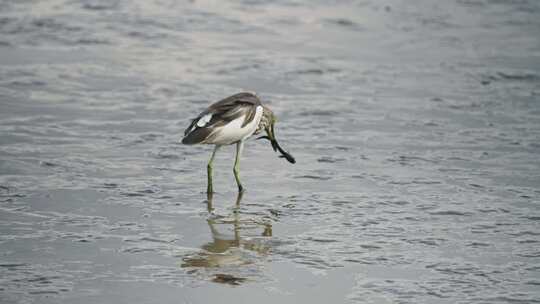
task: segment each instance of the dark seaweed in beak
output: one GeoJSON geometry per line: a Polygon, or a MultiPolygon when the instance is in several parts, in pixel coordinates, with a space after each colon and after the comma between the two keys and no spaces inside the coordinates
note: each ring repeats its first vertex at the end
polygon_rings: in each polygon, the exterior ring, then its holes
{"type": "Polygon", "coordinates": [[[268,139],[271,143],[272,147],[275,152],[279,151],[282,155],[280,157],[284,158],[291,163],[296,163],[296,162],[293,156],[287,152],[282,149],[275,138],[274,133],[274,128],[273,123],[270,128],[266,128],[267,136],[262,136],[256,139],[268,139]]]}
{"type": "Polygon", "coordinates": [[[287,152],[282,149],[277,142],[277,141],[274,140],[272,143],[273,147],[274,145],[274,144],[281,154],[280,158],[281,157],[285,158],[286,160],[293,164],[296,162],[293,156],[287,152]]]}

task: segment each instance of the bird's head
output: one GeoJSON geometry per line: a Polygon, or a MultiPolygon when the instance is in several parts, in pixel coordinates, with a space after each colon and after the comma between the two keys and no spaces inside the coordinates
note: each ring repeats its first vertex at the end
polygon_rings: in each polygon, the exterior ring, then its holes
{"type": "Polygon", "coordinates": [[[276,116],[274,114],[270,109],[263,105],[263,114],[261,118],[261,121],[259,125],[259,129],[264,129],[268,135],[259,137],[260,138],[268,139],[271,143],[273,150],[277,152],[279,150],[282,156],[287,159],[290,163],[296,163],[294,157],[282,149],[279,145],[275,136],[274,127],[277,120],[276,116]]]}

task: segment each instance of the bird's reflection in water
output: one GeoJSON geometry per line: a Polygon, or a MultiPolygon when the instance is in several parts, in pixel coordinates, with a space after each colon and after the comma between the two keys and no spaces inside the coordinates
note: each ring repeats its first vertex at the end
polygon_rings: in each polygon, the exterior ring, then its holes
{"type": "Polygon", "coordinates": [[[239,193],[236,200],[236,210],[229,216],[213,216],[213,198],[211,194],[207,198],[207,206],[210,216],[207,220],[212,237],[212,241],[203,245],[200,252],[184,257],[181,267],[186,268],[191,268],[190,273],[212,270],[212,281],[219,283],[234,285],[239,285],[248,279],[238,274],[242,272],[239,266],[249,265],[257,263],[261,257],[268,255],[270,251],[269,239],[272,235],[272,227],[270,222],[265,222],[249,218],[241,219],[238,211],[242,197],[242,193],[239,193]],[[230,273],[221,273],[225,271],[230,273]]]}

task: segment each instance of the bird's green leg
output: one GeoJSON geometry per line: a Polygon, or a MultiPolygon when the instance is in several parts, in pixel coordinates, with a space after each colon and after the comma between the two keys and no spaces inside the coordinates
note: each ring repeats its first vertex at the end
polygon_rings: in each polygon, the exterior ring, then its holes
{"type": "Polygon", "coordinates": [[[243,192],[244,190],[239,177],[239,166],[240,158],[243,148],[244,143],[243,141],[239,141],[237,144],[236,149],[236,153],[235,162],[233,170],[236,181],[238,186],[239,192],[243,192]]]}
{"type": "Polygon", "coordinates": [[[208,194],[213,194],[212,177],[213,161],[216,154],[216,153],[220,147],[219,145],[216,145],[207,166],[207,176],[208,180],[207,191],[208,194]]]}

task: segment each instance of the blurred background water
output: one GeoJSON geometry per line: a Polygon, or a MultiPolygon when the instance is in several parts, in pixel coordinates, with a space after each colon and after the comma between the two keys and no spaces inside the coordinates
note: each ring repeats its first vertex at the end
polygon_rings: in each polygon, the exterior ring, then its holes
{"type": "Polygon", "coordinates": [[[4,303],[355,303],[540,303],[540,2],[534,0],[368,1],[293,0],[257,1],[4,0],[0,2],[0,299],[4,303]],[[212,147],[180,145],[184,128],[206,105],[242,90],[257,91],[278,116],[277,135],[282,145],[298,159],[294,166],[277,157],[267,142],[248,141],[242,162],[242,178],[247,191],[235,213],[236,188],[232,174],[233,148],[223,149],[215,163],[215,195],[210,206],[206,201],[206,166],[212,147]]]}

